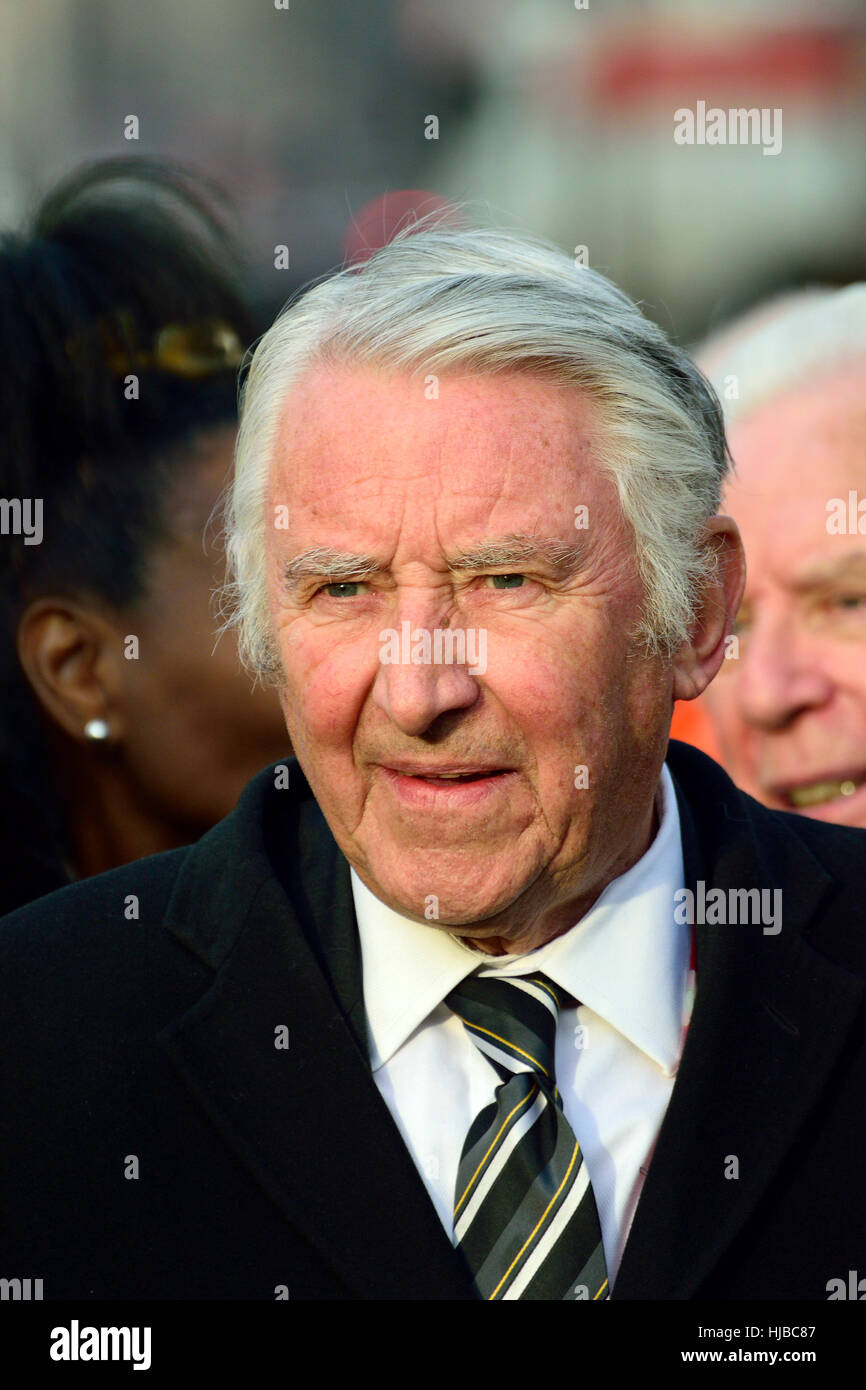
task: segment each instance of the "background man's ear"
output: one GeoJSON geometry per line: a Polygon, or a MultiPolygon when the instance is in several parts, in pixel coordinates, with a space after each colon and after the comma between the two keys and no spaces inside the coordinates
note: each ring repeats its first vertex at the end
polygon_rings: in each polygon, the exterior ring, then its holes
{"type": "Polygon", "coordinates": [[[691,700],[701,694],[715,677],[725,657],[725,643],[732,630],[741,601],[745,583],[745,556],[738,528],[733,519],[725,515],[716,515],[707,521],[705,528],[707,546],[716,552],[718,564],[716,578],[705,586],[688,639],[678,649],[674,659],[673,699],[691,700]]]}
{"type": "Polygon", "coordinates": [[[102,720],[108,727],[108,742],[116,742],[123,736],[122,685],[122,637],[118,629],[102,614],[82,603],[62,596],[47,596],[33,601],[25,611],[19,624],[17,643],[19,660],[39,703],[52,720],[71,737],[82,743],[86,738],[85,728],[92,720],[102,720]]]}

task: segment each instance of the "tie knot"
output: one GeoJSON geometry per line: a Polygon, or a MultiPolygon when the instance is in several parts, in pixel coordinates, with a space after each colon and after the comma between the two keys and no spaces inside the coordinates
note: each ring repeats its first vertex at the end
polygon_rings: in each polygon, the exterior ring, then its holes
{"type": "Polygon", "coordinates": [[[510,1073],[530,1071],[555,1091],[555,1039],[559,1008],[566,1002],[563,992],[542,974],[517,977],[472,974],[447,995],[445,1002],[462,1021],[477,1047],[494,1062],[499,1070],[510,1073]]]}

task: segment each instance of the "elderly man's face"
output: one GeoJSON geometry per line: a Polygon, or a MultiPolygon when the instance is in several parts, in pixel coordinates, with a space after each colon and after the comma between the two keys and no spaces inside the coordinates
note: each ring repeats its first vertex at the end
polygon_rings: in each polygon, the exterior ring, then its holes
{"type": "Polygon", "coordinates": [[[726,766],[741,786],[767,804],[830,821],[866,826],[866,501],[852,529],[849,491],[866,500],[866,365],[815,382],[765,404],[730,429],[730,443],[738,474],[728,489],[726,503],[741,527],[747,555],[747,586],[738,624],[739,657],[728,661],[706,698],[726,766]],[[844,505],[827,509],[834,498],[844,505]]]}
{"type": "Polygon", "coordinates": [[[271,609],[285,673],[284,714],[301,765],[344,853],[374,894],[405,915],[459,930],[490,950],[528,949],[573,924],[609,880],[642,854],[653,833],[653,796],[666,745],[673,687],[670,666],[636,656],[631,636],[643,595],[614,486],[595,467],[595,410],[578,390],[525,375],[440,377],[436,400],[423,380],[365,369],[318,367],[291,393],[284,411],[271,478],[270,507],[288,506],[288,529],[270,528],[269,583],[271,609]],[[465,632],[468,660],[448,660],[445,629],[465,632]],[[342,569],[315,553],[321,548],[351,557],[342,569]]]}

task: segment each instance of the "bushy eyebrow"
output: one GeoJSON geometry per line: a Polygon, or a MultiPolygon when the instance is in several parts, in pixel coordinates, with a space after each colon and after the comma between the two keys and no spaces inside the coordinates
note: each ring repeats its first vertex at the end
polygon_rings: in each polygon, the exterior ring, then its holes
{"type": "Polygon", "coordinates": [[[487,541],[449,557],[449,568],[454,572],[482,570],[542,561],[558,572],[570,573],[586,565],[589,547],[586,541],[570,544],[557,538],[535,536],[530,534],[514,534],[495,540],[487,541]]]}
{"type": "Polygon", "coordinates": [[[857,550],[829,560],[815,562],[804,568],[791,587],[801,592],[850,579],[859,578],[866,574],[866,550],[857,550]]]}
{"type": "Polygon", "coordinates": [[[338,550],[328,547],[314,547],[301,553],[283,566],[283,576],[287,588],[297,587],[298,583],[305,578],[325,578],[333,582],[348,578],[363,578],[382,570],[380,563],[373,557],[338,550]]]}
{"type": "MultiPolygon", "coordinates": [[[[485,542],[447,557],[448,568],[455,573],[476,572],[494,568],[517,567],[541,560],[560,575],[571,574],[587,564],[588,546],[586,541],[570,544],[557,538],[535,536],[528,534],[514,534],[485,542]]],[[[348,579],[361,580],[384,572],[387,568],[372,556],[342,551],[329,547],[312,547],[286,562],[283,567],[284,584],[287,590],[299,588],[303,580],[311,578],[337,583],[348,579]]]]}

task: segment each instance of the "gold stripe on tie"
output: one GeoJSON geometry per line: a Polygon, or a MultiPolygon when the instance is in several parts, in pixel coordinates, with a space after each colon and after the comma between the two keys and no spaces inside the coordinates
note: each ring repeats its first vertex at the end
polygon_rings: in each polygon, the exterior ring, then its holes
{"type": "Polygon", "coordinates": [[[489,1297],[488,1301],[494,1300],[499,1289],[508,1277],[515,1265],[533,1241],[546,1220],[560,1193],[567,1182],[579,1150],[579,1145],[575,1141],[575,1147],[566,1173],[544,1212],[533,1230],[530,1234],[489,1297]]]}
{"type": "Polygon", "coordinates": [[[489,1302],[511,1299],[567,1299],[582,1272],[598,1286],[590,1301],[601,1301],[609,1290],[598,1211],[580,1145],[564,1114],[555,1078],[555,1050],[559,1011],[571,997],[553,988],[545,976],[508,977],[489,971],[469,976],[444,1001],[461,1020],[466,1033],[500,1078],[492,1099],[475,1118],[464,1141],[455,1186],[454,1241],[467,1264],[479,1297],[489,1302]]]}
{"type": "Polygon", "coordinates": [[[515,1105],[503,1123],[471,1178],[454,1210],[455,1219],[459,1215],[460,1209],[468,1196],[478,1177],[485,1166],[492,1151],[496,1146],[503,1133],[508,1127],[511,1120],[518,1110],[527,1105],[529,1101],[533,1100],[538,1091],[537,1084],[522,1100],[515,1105]]]}

